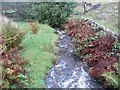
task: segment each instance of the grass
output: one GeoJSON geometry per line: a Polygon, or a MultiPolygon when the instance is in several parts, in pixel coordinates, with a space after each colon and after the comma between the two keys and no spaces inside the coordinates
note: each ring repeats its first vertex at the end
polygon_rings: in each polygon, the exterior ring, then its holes
{"type": "Polygon", "coordinates": [[[76,19],[81,19],[81,17],[88,18],[95,21],[97,23],[101,25],[106,27],[107,28],[108,28],[114,32],[117,33],[118,31],[118,27],[116,26],[115,25],[113,21],[105,22],[104,21],[99,19],[100,18],[97,18],[92,15],[82,15],[84,14],[81,15],[73,18],[76,19]]]}
{"type": "Polygon", "coordinates": [[[25,50],[22,52],[22,56],[30,62],[30,67],[28,64],[27,67],[27,71],[29,72],[30,80],[31,78],[29,87],[32,88],[41,88],[45,87],[45,79],[44,81],[45,77],[46,73],[48,73],[49,70],[53,65],[54,60],[56,59],[54,47],[55,47],[55,43],[57,39],[57,35],[55,34],[54,33],[54,29],[50,27],[47,25],[40,24],[39,27],[39,32],[36,34],[32,34],[32,31],[30,29],[30,25],[27,23],[20,22],[22,23],[18,23],[18,26],[22,28],[24,31],[25,29],[26,34],[25,38],[22,43],[22,47],[23,46],[25,50]]]}
{"type": "Polygon", "coordinates": [[[118,4],[116,3],[103,3],[105,4],[100,4],[102,5],[99,9],[95,10],[92,10],[88,12],[85,14],[83,14],[83,7],[81,5],[77,7],[74,11],[75,14],[78,14],[76,15],[71,15],[71,18],[78,19],[80,19],[82,17],[93,19],[93,20],[101,25],[105,26],[105,27],[110,29],[114,32],[117,33],[118,31],[118,6],[117,8],[118,4]]]}

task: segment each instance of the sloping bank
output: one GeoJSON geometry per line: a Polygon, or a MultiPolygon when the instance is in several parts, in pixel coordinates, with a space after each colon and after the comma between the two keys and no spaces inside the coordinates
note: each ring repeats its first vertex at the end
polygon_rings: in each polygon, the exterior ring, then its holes
{"type": "Polygon", "coordinates": [[[44,87],[44,80],[45,76],[49,69],[50,68],[52,67],[53,63],[56,58],[55,53],[55,43],[57,39],[57,35],[55,34],[54,33],[55,30],[47,25],[44,25],[40,24],[39,27],[39,32],[36,34],[32,34],[30,26],[30,24],[26,23],[19,23],[19,25],[24,31],[25,29],[26,35],[24,41],[23,39],[22,46],[24,47],[24,51],[22,52],[22,56],[30,62],[30,65],[27,65],[27,70],[30,77],[30,83],[29,87],[34,88],[40,88],[44,87]]]}

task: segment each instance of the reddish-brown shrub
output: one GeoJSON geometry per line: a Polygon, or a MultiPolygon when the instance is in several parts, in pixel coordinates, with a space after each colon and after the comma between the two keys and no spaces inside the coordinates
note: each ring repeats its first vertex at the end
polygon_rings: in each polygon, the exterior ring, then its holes
{"type": "Polygon", "coordinates": [[[111,33],[105,33],[104,31],[104,34],[99,34],[101,31],[97,29],[96,30],[91,26],[90,22],[88,22],[84,20],[71,20],[67,22],[64,26],[65,29],[67,34],[75,38],[76,42],[77,42],[76,47],[77,55],[79,52],[79,57],[80,55],[84,56],[83,59],[84,62],[88,62],[92,68],[91,68],[89,73],[90,73],[91,76],[96,77],[100,77],[103,73],[108,71],[111,70],[112,65],[116,62],[118,62],[118,59],[117,61],[116,57],[108,55],[109,52],[111,52],[112,48],[113,43],[114,45],[115,39],[111,33]]]}

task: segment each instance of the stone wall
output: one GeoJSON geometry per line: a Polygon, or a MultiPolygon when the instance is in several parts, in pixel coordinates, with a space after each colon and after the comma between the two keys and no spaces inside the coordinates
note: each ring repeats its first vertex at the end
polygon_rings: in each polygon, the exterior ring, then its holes
{"type": "Polygon", "coordinates": [[[100,28],[98,29],[103,31],[112,33],[112,34],[120,43],[120,33],[118,32],[116,33],[111,30],[108,28],[106,28],[106,27],[99,24],[93,20],[91,19],[82,17],[82,19],[83,19],[87,22],[88,22],[95,28],[100,28]]]}

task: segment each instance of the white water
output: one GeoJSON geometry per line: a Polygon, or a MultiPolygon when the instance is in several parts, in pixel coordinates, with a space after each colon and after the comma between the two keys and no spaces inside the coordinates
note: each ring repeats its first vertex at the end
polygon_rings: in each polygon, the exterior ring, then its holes
{"type": "MultiPolygon", "coordinates": [[[[71,45],[72,43],[69,37],[63,34],[62,35],[60,31],[59,33],[60,37],[60,42],[58,46],[59,46],[60,50],[60,54],[56,64],[55,64],[46,77],[45,81],[46,85],[46,88],[103,88],[92,79],[90,77],[87,72],[87,71],[83,68],[87,66],[84,64],[81,65],[80,60],[77,60],[71,55],[73,50],[73,45],[71,45]]],[[[62,32],[64,33],[63,30],[62,32]]]]}

